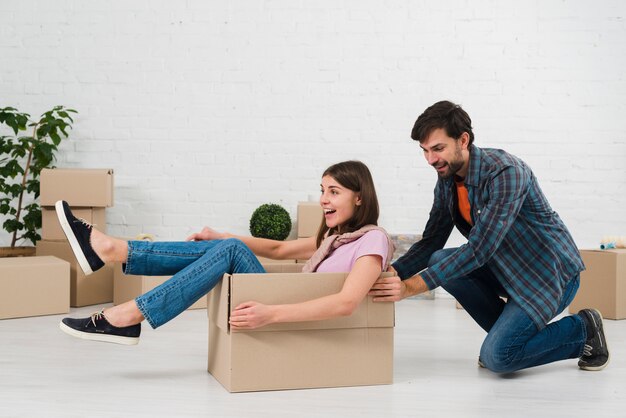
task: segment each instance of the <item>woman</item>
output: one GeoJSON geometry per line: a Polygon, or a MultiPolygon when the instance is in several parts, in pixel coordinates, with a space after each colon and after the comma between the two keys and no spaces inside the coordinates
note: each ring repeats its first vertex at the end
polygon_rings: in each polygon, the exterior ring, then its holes
{"type": "Polygon", "coordinates": [[[367,166],[357,161],[345,161],[329,167],[322,175],[320,203],[324,211],[324,219],[316,237],[304,238],[288,241],[279,241],[217,232],[207,227],[189,237],[186,242],[166,242],[124,241],[107,236],[84,221],[73,216],[66,201],[56,202],[56,211],[62,227],[82,269],[89,275],[107,262],[123,262],[125,274],[148,275],[174,275],[169,280],[134,300],[109,308],[82,319],[64,318],[59,326],[64,332],[79,338],[123,344],[137,344],[144,318],[155,329],[178,315],[211,290],[226,273],[261,273],[265,272],[255,255],[276,259],[310,259],[302,271],[309,272],[349,272],[342,289],[338,293],[296,304],[282,305],[265,305],[252,301],[241,304],[232,311],[230,321],[231,329],[238,330],[254,329],[271,323],[317,320],[351,314],[367,294],[373,284],[392,259],[393,245],[385,231],[377,226],[379,208],[373,181],[367,166]]]}

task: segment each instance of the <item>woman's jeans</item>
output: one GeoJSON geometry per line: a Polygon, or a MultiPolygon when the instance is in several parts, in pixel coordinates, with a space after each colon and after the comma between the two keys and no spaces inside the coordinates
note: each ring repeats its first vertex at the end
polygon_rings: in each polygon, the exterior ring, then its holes
{"type": "MultiPolygon", "coordinates": [[[[463,277],[449,281],[443,288],[455,298],[478,324],[488,333],[480,350],[480,360],[485,367],[495,372],[504,373],[549,363],[560,360],[581,357],[586,339],[586,330],[582,318],[577,315],[571,315],[550,323],[539,330],[534,322],[511,297],[506,303],[499,296],[507,296],[501,285],[488,267],[484,266],[463,277]]],[[[564,291],[557,313],[562,312],[570,303],[574,297],[579,285],[579,276],[570,280],[564,291]]],[[[434,253],[429,260],[429,265],[433,265],[448,256],[454,249],[443,249],[434,253]]]]}
{"type": "Polygon", "coordinates": [[[228,239],[224,240],[168,242],[128,241],[128,256],[124,270],[125,274],[154,276],[173,275],[169,280],[135,299],[137,306],[150,325],[154,328],[161,326],[178,315],[211,290],[222,278],[225,273],[266,273],[256,257],[246,245],[237,239],[228,239]]]}

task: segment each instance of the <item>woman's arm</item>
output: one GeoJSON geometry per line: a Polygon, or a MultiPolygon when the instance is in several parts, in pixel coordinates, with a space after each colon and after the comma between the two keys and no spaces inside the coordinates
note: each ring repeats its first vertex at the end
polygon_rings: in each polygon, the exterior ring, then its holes
{"type": "Polygon", "coordinates": [[[231,314],[230,323],[231,329],[238,330],[252,329],[273,323],[320,320],[350,315],[359,305],[381,273],[381,257],[377,255],[366,255],[357,259],[342,288],[338,293],[300,303],[279,305],[265,305],[253,301],[240,304],[231,314]]]}
{"type": "Polygon", "coordinates": [[[241,236],[228,233],[220,233],[208,227],[204,227],[201,232],[192,234],[186,240],[209,240],[233,238],[239,239],[243,242],[257,255],[268,258],[275,259],[308,259],[312,256],[316,249],[316,241],[315,237],[301,238],[294,240],[282,241],[246,236],[241,236]]]}

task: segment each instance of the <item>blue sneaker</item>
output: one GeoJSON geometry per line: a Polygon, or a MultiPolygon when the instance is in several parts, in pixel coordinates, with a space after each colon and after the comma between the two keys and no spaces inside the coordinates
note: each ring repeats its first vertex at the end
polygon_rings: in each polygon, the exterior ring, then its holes
{"type": "Polygon", "coordinates": [[[79,264],[85,275],[89,275],[101,268],[105,264],[94,251],[90,243],[90,238],[93,226],[84,220],[76,217],[72,214],[70,207],[66,201],[57,201],[55,205],[56,213],[61,226],[67,238],[71,248],[79,264]]]}

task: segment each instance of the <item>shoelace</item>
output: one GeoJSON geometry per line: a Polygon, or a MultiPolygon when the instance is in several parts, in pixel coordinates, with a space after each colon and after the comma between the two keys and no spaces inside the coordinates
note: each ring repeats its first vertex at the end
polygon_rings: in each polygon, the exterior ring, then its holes
{"type": "Polygon", "coordinates": [[[104,318],[103,310],[99,312],[93,313],[91,316],[91,320],[95,328],[97,326],[96,324],[96,320],[99,320],[104,318]]]}
{"type": "Polygon", "coordinates": [[[90,229],[94,227],[94,224],[92,224],[86,220],[82,218],[75,217],[75,218],[74,222],[78,222],[77,221],[83,224],[88,228],[90,228],[90,229]]]}
{"type": "Polygon", "coordinates": [[[592,355],[592,346],[588,344],[585,344],[584,346],[583,353],[583,357],[588,357],[592,355]]]}

